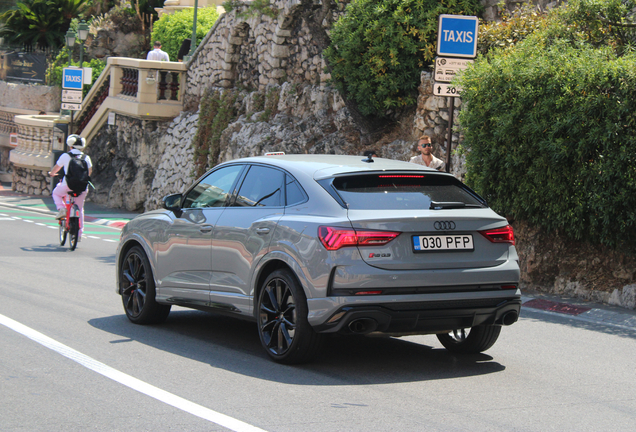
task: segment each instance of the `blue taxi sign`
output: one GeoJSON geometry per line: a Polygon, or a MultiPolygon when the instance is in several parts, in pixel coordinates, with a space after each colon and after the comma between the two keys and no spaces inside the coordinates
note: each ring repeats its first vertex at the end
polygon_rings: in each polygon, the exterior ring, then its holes
{"type": "Polygon", "coordinates": [[[66,89],[83,90],[83,69],[77,68],[64,68],[63,71],[62,88],[66,89]]]}
{"type": "Polygon", "coordinates": [[[474,16],[452,15],[443,15],[439,16],[439,23],[437,47],[437,54],[441,56],[458,57],[465,57],[472,58],[476,57],[477,51],[478,18],[474,16]]]}

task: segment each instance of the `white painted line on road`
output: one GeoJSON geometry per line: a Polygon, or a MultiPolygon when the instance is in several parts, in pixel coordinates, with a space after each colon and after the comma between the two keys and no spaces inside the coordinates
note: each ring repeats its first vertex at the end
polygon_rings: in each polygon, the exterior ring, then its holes
{"type": "Polygon", "coordinates": [[[10,217],[1,217],[0,220],[6,221],[10,220],[11,221],[16,220],[10,217]]]}
{"type": "Polygon", "coordinates": [[[86,236],[86,237],[94,239],[101,239],[100,237],[94,236],[86,236]]]}
{"type": "Polygon", "coordinates": [[[118,242],[118,240],[106,239],[104,239],[104,241],[109,242],[118,242]]]}
{"type": "Polygon", "coordinates": [[[48,225],[41,223],[36,223],[36,225],[41,226],[47,227],[46,226],[48,225]]]}
{"type": "Polygon", "coordinates": [[[83,366],[132,389],[191,414],[237,432],[265,432],[264,430],[228,416],[209,409],[156,387],[119,371],[56,341],[12,319],[0,314],[0,324],[5,326],[54,351],[78,363],[83,366]]]}
{"type": "Polygon", "coordinates": [[[25,218],[24,222],[33,223],[35,222],[31,220],[26,220],[25,218]]]}

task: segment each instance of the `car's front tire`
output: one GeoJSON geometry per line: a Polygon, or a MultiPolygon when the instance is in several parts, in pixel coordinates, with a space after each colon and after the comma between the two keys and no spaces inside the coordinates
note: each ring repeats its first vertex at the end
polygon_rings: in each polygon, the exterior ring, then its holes
{"type": "Polygon", "coordinates": [[[470,354],[479,353],[487,350],[492,347],[497,340],[501,331],[501,326],[487,325],[481,325],[470,328],[454,330],[448,333],[442,334],[438,334],[437,337],[441,344],[448,350],[455,353],[466,354],[470,354]]]}
{"type": "Polygon", "coordinates": [[[169,314],[171,306],[157,303],[155,299],[155,284],[150,264],[146,255],[142,248],[138,246],[133,246],[125,255],[120,267],[119,276],[119,283],[120,291],[125,312],[130,321],[137,324],[154,324],[164,322],[169,314]]]}
{"type": "Polygon", "coordinates": [[[298,364],[313,360],[322,345],[323,336],[315,332],[307,320],[308,310],[306,297],[294,274],[285,269],[279,269],[270,274],[263,283],[259,292],[257,307],[257,316],[259,336],[262,344],[270,358],[277,362],[285,364],[298,364]]]}

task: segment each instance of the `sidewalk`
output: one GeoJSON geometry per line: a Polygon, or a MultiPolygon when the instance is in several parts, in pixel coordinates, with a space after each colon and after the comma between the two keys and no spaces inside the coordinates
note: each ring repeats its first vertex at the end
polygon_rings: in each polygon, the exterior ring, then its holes
{"type": "MultiPolygon", "coordinates": [[[[57,213],[52,197],[48,196],[34,196],[13,192],[9,183],[0,183],[0,206],[53,215],[57,213]]],[[[139,213],[118,209],[113,209],[87,201],[84,203],[84,221],[96,224],[121,229],[130,220],[139,214],[139,213]]]]}

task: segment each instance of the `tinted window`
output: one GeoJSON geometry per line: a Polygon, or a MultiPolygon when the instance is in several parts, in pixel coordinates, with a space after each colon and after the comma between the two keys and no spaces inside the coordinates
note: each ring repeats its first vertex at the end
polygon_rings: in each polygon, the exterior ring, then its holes
{"type": "Polygon", "coordinates": [[[183,208],[221,207],[225,205],[231,192],[231,188],[237,177],[243,168],[242,164],[226,167],[214,171],[209,174],[194,187],[187,195],[184,201],[183,208]]]}
{"type": "Polygon", "coordinates": [[[333,185],[346,204],[351,209],[394,209],[398,210],[415,209],[431,209],[431,202],[446,203],[459,203],[471,207],[484,207],[483,202],[459,181],[453,177],[423,174],[375,174],[371,175],[363,175],[340,177],[333,180],[333,185]]]}
{"type": "Polygon", "coordinates": [[[234,205],[239,206],[257,207],[264,206],[282,206],[282,190],[284,178],[284,173],[278,170],[261,166],[252,166],[246,176],[239,191],[236,201],[234,205]]]}
{"type": "Polygon", "coordinates": [[[286,177],[286,194],[287,196],[286,201],[286,205],[291,206],[302,202],[305,200],[305,196],[297,182],[291,177],[288,174],[286,177]]]}

